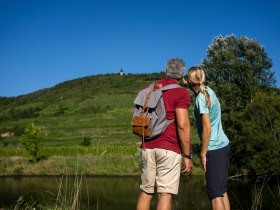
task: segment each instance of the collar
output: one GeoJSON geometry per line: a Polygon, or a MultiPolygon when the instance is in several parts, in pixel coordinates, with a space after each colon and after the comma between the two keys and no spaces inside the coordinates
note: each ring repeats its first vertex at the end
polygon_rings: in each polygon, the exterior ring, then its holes
{"type": "Polygon", "coordinates": [[[171,84],[177,84],[179,83],[176,79],[165,77],[167,78],[164,78],[160,80],[155,83],[155,89],[158,89],[171,84]]]}

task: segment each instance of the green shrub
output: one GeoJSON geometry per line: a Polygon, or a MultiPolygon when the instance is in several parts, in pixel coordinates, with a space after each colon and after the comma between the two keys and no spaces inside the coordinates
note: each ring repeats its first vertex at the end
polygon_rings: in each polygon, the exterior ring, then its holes
{"type": "Polygon", "coordinates": [[[23,167],[21,166],[19,166],[14,169],[14,174],[17,175],[23,175],[23,167]]]}
{"type": "Polygon", "coordinates": [[[40,128],[36,126],[33,124],[32,124],[25,128],[23,136],[21,140],[21,142],[28,153],[31,155],[32,159],[30,159],[34,162],[37,161],[39,149],[40,149],[40,144],[42,141],[44,136],[43,133],[40,128]]]}
{"type": "Polygon", "coordinates": [[[6,147],[8,146],[9,142],[6,140],[3,141],[3,146],[6,147]]]}
{"type": "Polygon", "coordinates": [[[81,146],[83,146],[87,147],[91,145],[91,138],[88,136],[84,136],[82,143],[81,141],[81,146]]]}
{"type": "Polygon", "coordinates": [[[20,125],[16,126],[13,128],[14,135],[17,136],[21,136],[24,132],[25,127],[20,125]]]}

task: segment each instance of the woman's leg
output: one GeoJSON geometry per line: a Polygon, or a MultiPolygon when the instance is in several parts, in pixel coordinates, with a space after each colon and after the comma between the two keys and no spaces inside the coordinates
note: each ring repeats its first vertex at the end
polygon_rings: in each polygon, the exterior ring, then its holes
{"type": "Polygon", "coordinates": [[[226,210],[223,200],[223,197],[217,197],[211,200],[212,207],[212,210],[226,210]]]}
{"type": "Polygon", "coordinates": [[[223,195],[223,197],[217,197],[211,200],[212,208],[214,210],[230,210],[230,204],[227,193],[226,191],[223,195]]]}
{"type": "Polygon", "coordinates": [[[230,204],[228,196],[226,192],[227,191],[228,179],[228,169],[230,153],[230,149],[229,145],[225,147],[220,149],[209,151],[207,153],[207,161],[206,166],[207,170],[206,172],[207,190],[209,198],[211,201],[212,206],[213,210],[230,210],[230,204]]]}
{"type": "Polygon", "coordinates": [[[229,199],[226,191],[223,195],[223,200],[225,207],[226,210],[230,210],[230,204],[229,199]]]}

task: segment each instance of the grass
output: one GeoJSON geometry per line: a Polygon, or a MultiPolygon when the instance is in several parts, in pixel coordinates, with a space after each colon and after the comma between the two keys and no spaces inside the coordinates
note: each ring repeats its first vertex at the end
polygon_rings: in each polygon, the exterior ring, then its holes
{"type": "MultiPolygon", "coordinates": [[[[79,145],[84,136],[86,135],[92,138],[92,144],[96,145],[103,144],[119,144],[123,145],[132,144],[140,140],[132,134],[130,126],[130,116],[125,115],[118,111],[119,112],[108,114],[84,115],[73,115],[75,116],[67,115],[58,117],[50,116],[52,117],[38,118],[33,120],[37,126],[41,127],[45,135],[45,139],[43,143],[44,146],[50,146],[54,145],[57,146],[61,145],[66,146],[79,145]]],[[[6,140],[9,142],[9,146],[12,147],[20,146],[20,137],[15,136],[6,140]]],[[[29,121],[19,122],[12,124],[6,124],[7,127],[14,127],[18,124],[27,124],[33,122],[30,118],[29,121]]],[[[132,113],[127,110],[123,110],[122,113],[132,113]]]]}
{"type": "MultiPolygon", "coordinates": [[[[63,156],[67,156],[90,155],[112,154],[131,155],[132,155],[136,153],[139,146],[135,145],[120,146],[114,145],[103,145],[101,146],[90,146],[86,147],[82,146],[71,146],[65,147],[61,146],[51,147],[43,147],[40,151],[40,155],[43,157],[57,156],[59,155],[63,156]]],[[[0,150],[1,157],[19,156],[24,157],[28,157],[28,154],[25,149],[21,148],[4,148],[0,150]]]]}
{"type": "Polygon", "coordinates": [[[80,146],[72,147],[48,147],[43,149],[40,154],[42,158],[39,162],[33,163],[29,163],[29,157],[25,150],[13,150],[15,149],[0,150],[2,155],[0,158],[0,175],[51,175],[66,174],[66,172],[73,175],[74,173],[93,175],[140,175],[140,164],[137,146],[133,146],[116,146],[84,147],[80,146]],[[78,165],[78,168],[75,166],[78,165]]]}

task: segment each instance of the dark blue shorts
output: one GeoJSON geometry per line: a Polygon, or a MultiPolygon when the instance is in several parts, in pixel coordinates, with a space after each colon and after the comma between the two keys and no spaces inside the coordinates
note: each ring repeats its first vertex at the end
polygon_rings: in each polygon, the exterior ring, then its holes
{"type": "Polygon", "coordinates": [[[228,145],[224,147],[216,150],[211,150],[207,151],[206,160],[206,174],[207,191],[209,199],[211,200],[217,197],[223,197],[223,194],[227,191],[228,179],[228,170],[230,158],[230,145],[228,145]]]}

